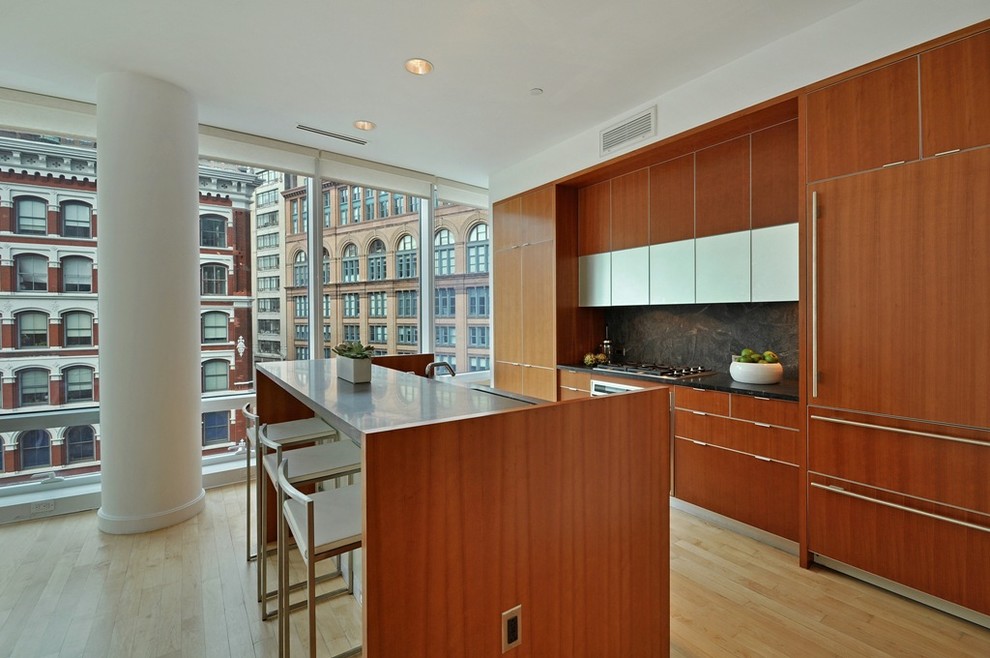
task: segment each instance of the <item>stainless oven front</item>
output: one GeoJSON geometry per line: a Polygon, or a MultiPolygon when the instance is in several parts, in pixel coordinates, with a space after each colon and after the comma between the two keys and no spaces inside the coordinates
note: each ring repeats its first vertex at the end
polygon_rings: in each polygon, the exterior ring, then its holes
{"type": "Polygon", "coordinates": [[[641,390],[642,387],[599,380],[592,379],[590,383],[592,396],[600,396],[637,390],[641,390]]]}

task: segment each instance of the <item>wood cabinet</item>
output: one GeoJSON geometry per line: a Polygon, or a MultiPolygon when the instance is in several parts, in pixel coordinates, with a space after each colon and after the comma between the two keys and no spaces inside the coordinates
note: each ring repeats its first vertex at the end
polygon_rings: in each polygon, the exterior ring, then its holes
{"type": "Polygon", "coordinates": [[[990,204],[990,149],[979,149],[813,185],[810,195],[817,206],[810,273],[818,284],[812,297],[811,350],[811,392],[811,404],[975,427],[990,427],[990,379],[990,341],[986,340],[990,317],[986,279],[990,268],[990,224],[985,217],[990,204]]]}
{"type": "Polygon", "coordinates": [[[807,168],[809,181],[825,179],[876,168],[893,163],[911,161],[919,158],[919,93],[917,57],[911,57],[881,68],[844,80],[809,94],[807,100],[807,168]]]}
{"type": "Polygon", "coordinates": [[[794,541],[798,540],[798,496],[800,484],[799,471],[803,451],[800,428],[801,413],[797,403],[678,386],[673,388],[675,404],[674,431],[675,437],[673,494],[677,498],[771,533],[794,541]]]}
{"type": "Polygon", "coordinates": [[[616,251],[649,245],[650,211],[650,169],[642,169],[613,179],[611,183],[611,250],[616,251]]]}
{"type": "Polygon", "coordinates": [[[695,155],[691,153],[650,167],[650,223],[649,232],[651,244],[657,244],[691,240],[695,237],[694,224],[695,196],[694,184],[695,176],[695,155]]]}
{"type": "Polygon", "coordinates": [[[578,192],[578,252],[579,256],[608,252],[612,250],[611,239],[611,181],[604,181],[597,184],[582,188],[578,192]]]}
{"type": "Polygon", "coordinates": [[[990,36],[990,32],[983,32],[967,38],[920,54],[922,141],[923,156],[928,157],[957,149],[963,149],[990,144],[990,36]]]}
{"type": "Polygon", "coordinates": [[[565,400],[591,397],[590,384],[591,376],[589,372],[562,369],[558,371],[559,385],[559,400],[565,400]]]}
{"type": "Polygon", "coordinates": [[[751,134],[751,228],[756,229],[786,224],[796,223],[801,209],[798,197],[799,188],[798,175],[798,121],[795,119],[751,134]]]}
{"type": "Polygon", "coordinates": [[[695,236],[699,238],[736,232],[750,229],[750,138],[749,134],[696,152],[696,178],[695,182],[696,204],[695,236]]]}

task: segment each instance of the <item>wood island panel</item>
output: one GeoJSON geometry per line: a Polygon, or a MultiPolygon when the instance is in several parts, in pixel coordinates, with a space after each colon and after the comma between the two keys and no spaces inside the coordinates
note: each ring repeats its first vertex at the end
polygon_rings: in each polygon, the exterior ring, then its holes
{"type": "Polygon", "coordinates": [[[695,235],[695,193],[694,188],[695,158],[693,153],[650,167],[650,244],[658,244],[693,239],[695,235]]]}
{"type": "Polygon", "coordinates": [[[374,357],[373,362],[376,365],[404,372],[411,372],[421,376],[425,376],[426,366],[435,360],[434,354],[430,353],[422,353],[418,354],[400,354],[377,356],[374,357]]]}
{"type": "Polygon", "coordinates": [[[611,181],[611,249],[615,251],[649,245],[649,208],[650,196],[649,192],[650,178],[649,169],[643,169],[618,177],[611,181]]]}

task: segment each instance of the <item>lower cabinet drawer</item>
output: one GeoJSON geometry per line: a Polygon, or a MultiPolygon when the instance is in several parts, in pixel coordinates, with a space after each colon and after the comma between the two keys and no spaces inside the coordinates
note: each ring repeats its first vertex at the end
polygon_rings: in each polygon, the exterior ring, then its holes
{"type": "Polygon", "coordinates": [[[675,434],[679,437],[690,439],[797,465],[799,461],[800,441],[800,432],[793,430],[747,421],[743,421],[679,409],[675,409],[675,434]]]}
{"type": "Polygon", "coordinates": [[[674,439],[674,461],[673,492],[675,497],[698,506],[794,541],[798,540],[798,498],[799,476],[797,467],[761,459],[711,445],[699,445],[690,440],[678,438],[674,439]]]}
{"type": "Polygon", "coordinates": [[[872,496],[869,488],[834,482],[821,476],[812,475],[808,495],[808,534],[810,551],[842,562],[984,614],[990,614],[990,518],[968,515],[962,519],[943,516],[938,507],[884,493],[886,500],[872,496]]]}

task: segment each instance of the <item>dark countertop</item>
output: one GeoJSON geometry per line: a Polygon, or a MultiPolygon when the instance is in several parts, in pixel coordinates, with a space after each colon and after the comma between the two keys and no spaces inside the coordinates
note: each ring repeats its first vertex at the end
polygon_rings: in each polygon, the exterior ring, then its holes
{"type": "Polygon", "coordinates": [[[798,380],[784,380],[778,384],[766,385],[740,383],[733,380],[729,374],[720,372],[713,375],[683,380],[665,380],[632,374],[601,371],[582,365],[571,365],[561,364],[557,368],[580,372],[587,372],[593,375],[603,375],[648,381],[677,386],[685,386],[698,389],[713,390],[731,393],[791,401],[798,401],[799,397],[798,388],[799,384],[798,380]]]}

